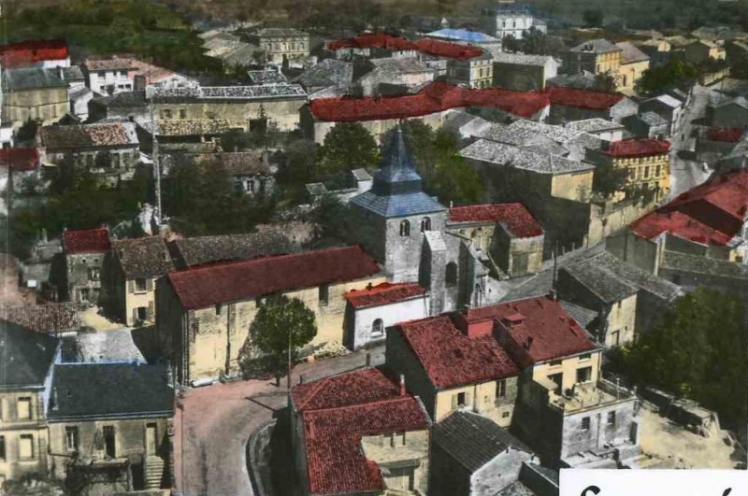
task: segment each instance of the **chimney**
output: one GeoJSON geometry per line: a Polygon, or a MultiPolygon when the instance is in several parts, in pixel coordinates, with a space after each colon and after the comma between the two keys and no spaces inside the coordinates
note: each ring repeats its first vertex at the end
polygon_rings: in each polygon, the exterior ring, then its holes
{"type": "Polygon", "coordinates": [[[407,395],[407,391],[405,381],[405,376],[402,374],[400,374],[400,396],[405,396],[407,395]]]}
{"type": "Polygon", "coordinates": [[[557,301],[557,292],[555,288],[550,290],[547,296],[548,299],[552,301],[557,301]]]}
{"type": "Polygon", "coordinates": [[[370,367],[371,365],[371,355],[368,351],[366,354],[366,367],[370,367]]]}
{"type": "Polygon", "coordinates": [[[478,318],[470,316],[470,307],[466,305],[462,311],[458,312],[454,312],[451,316],[453,323],[458,329],[470,339],[474,339],[491,335],[493,328],[493,318],[478,318]]]}
{"type": "Polygon", "coordinates": [[[525,341],[524,347],[527,351],[528,350],[531,348],[533,342],[533,338],[531,335],[529,338],[528,336],[526,343],[525,341]]]}

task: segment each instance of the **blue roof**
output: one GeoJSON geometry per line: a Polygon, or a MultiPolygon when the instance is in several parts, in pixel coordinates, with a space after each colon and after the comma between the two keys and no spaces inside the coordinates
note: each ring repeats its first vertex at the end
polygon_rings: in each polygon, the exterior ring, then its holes
{"type": "Polygon", "coordinates": [[[445,210],[444,206],[422,191],[412,193],[388,196],[381,196],[376,194],[372,191],[368,191],[349,200],[349,202],[380,216],[388,218],[395,217],[402,217],[433,212],[440,212],[445,210]]]}
{"type": "Polygon", "coordinates": [[[481,32],[464,29],[460,29],[444,28],[427,34],[427,36],[432,37],[443,38],[475,43],[500,41],[496,38],[481,32]]]}

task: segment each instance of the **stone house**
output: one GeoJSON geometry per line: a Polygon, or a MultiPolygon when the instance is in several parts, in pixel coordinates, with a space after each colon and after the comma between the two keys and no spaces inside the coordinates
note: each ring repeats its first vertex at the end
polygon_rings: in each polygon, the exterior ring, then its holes
{"type": "Polygon", "coordinates": [[[0,320],[0,360],[3,365],[0,369],[0,449],[0,483],[6,480],[15,480],[27,475],[37,474],[43,476],[47,475],[49,467],[47,456],[48,450],[48,434],[46,425],[48,401],[53,374],[53,365],[59,358],[59,339],[36,332],[4,320],[0,320]]]}
{"type": "MultiPolygon", "coordinates": [[[[44,185],[40,156],[38,148],[32,147],[14,147],[10,148],[0,148],[0,191],[12,190],[18,197],[9,199],[13,202],[23,202],[23,196],[32,185],[37,192],[44,187],[39,185],[44,185]]],[[[0,198],[0,213],[7,214],[9,208],[7,195],[1,195],[5,198],[0,198]]]]}
{"type": "Polygon", "coordinates": [[[346,302],[344,294],[353,289],[363,289],[369,284],[378,284],[384,280],[374,259],[356,245],[294,254],[263,257],[245,261],[219,263],[171,273],[159,284],[158,296],[157,330],[162,348],[177,368],[179,380],[184,383],[203,378],[238,374],[240,352],[247,342],[251,344],[250,328],[259,307],[267,297],[278,294],[300,299],[316,314],[318,332],[311,346],[343,341],[343,324],[346,302]]]}
{"type": "Polygon", "coordinates": [[[585,41],[578,45],[569,49],[565,56],[566,72],[571,74],[587,72],[600,75],[606,74],[611,75],[615,78],[618,77],[623,56],[623,48],[620,47],[604,39],[596,39],[585,41]]]}
{"type": "Polygon", "coordinates": [[[430,494],[437,496],[492,496],[503,493],[507,489],[520,483],[520,476],[523,465],[536,460],[529,447],[491,420],[468,410],[457,410],[432,427],[430,494]]]}
{"type": "Polygon", "coordinates": [[[527,209],[520,203],[476,205],[450,208],[446,226],[447,230],[473,240],[475,248],[499,268],[504,276],[519,277],[539,271],[543,263],[544,234],[542,228],[527,209]]]}
{"type": "Polygon", "coordinates": [[[720,60],[725,60],[726,56],[725,49],[713,42],[705,40],[699,40],[684,46],[684,56],[686,61],[693,64],[699,64],[709,59],[720,60]]]}
{"type": "Polygon", "coordinates": [[[358,290],[351,290],[344,295],[347,301],[346,311],[344,322],[344,339],[343,344],[350,349],[355,350],[367,345],[385,340],[385,329],[398,322],[421,319],[430,315],[430,300],[424,288],[415,283],[384,283],[358,290]]]}
{"type": "Polygon", "coordinates": [[[743,128],[748,127],[748,99],[741,97],[722,102],[714,107],[712,114],[712,126],[723,128],[743,128]]]}
{"type": "Polygon", "coordinates": [[[163,239],[158,236],[147,236],[142,238],[113,240],[110,258],[107,262],[108,276],[105,283],[107,287],[107,306],[111,315],[119,319],[128,326],[134,326],[144,322],[155,322],[157,309],[156,294],[156,283],[173,268],[173,263],[163,239]]]}
{"type": "Polygon", "coordinates": [[[566,122],[565,128],[575,132],[586,133],[605,141],[619,141],[623,139],[624,132],[625,128],[623,124],[604,119],[595,118],[576,121],[566,122]]]}
{"type": "Polygon", "coordinates": [[[451,83],[466,86],[470,88],[487,88],[493,85],[494,74],[493,57],[489,51],[484,50],[481,56],[469,58],[452,58],[447,61],[447,69],[446,80],[451,83]]]}
{"type": "Polygon", "coordinates": [[[653,67],[659,67],[665,64],[670,59],[672,46],[667,40],[663,38],[651,39],[643,41],[633,41],[633,44],[640,50],[650,57],[650,65],[653,67]]]}
{"type": "Polygon", "coordinates": [[[63,235],[63,252],[65,259],[65,274],[66,284],[63,293],[65,299],[78,304],[90,304],[97,305],[100,300],[102,288],[102,279],[101,275],[106,253],[110,250],[111,246],[108,228],[86,230],[64,230],[63,235]]]}
{"type": "Polygon", "coordinates": [[[386,352],[386,365],[404,377],[409,390],[421,398],[430,416],[435,422],[439,422],[452,412],[462,408],[469,408],[491,419],[501,426],[507,427],[511,425],[518,388],[520,369],[492,336],[493,320],[482,315],[484,309],[494,307],[484,307],[463,313],[455,312],[425,319],[400,323],[387,329],[386,352]]]}
{"type": "Polygon", "coordinates": [[[191,158],[196,165],[205,165],[219,167],[225,170],[231,178],[236,191],[249,195],[263,194],[267,195],[271,194],[274,188],[274,178],[269,165],[269,154],[265,151],[226,152],[192,155],[191,158]]]}
{"type": "Polygon", "coordinates": [[[684,193],[634,222],[623,232],[609,240],[607,249],[622,260],[653,274],[658,275],[663,257],[668,252],[673,252],[735,262],[744,262],[748,254],[745,242],[748,234],[748,172],[740,169],[715,175],[704,183],[684,193]]]}
{"type": "Polygon", "coordinates": [[[88,104],[88,112],[90,122],[95,122],[101,120],[119,118],[123,120],[135,120],[136,117],[141,118],[149,117],[148,105],[145,96],[145,91],[134,91],[132,92],[120,92],[110,96],[102,96],[91,99],[88,104]]]}
{"type": "Polygon", "coordinates": [[[128,122],[107,122],[105,123],[82,124],[66,126],[45,126],[40,130],[41,147],[44,163],[53,166],[57,165],[67,156],[72,157],[78,165],[83,166],[94,172],[119,176],[132,174],[136,165],[140,159],[139,142],[134,123],[128,122]]]}
{"type": "Polygon", "coordinates": [[[367,368],[295,386],[291,393],[291,430],[296,466],[304,495],[327,495],[396,494],[406,496],[430,494],[428,477],[430,464],[429,451],[431,422],[418,397],[409,395],[401,378],[400,385],[386,369],[367,368]]]}
{"type": "Polygon", "coordinates": [[[140,364],[76,363],[56,365],[49,402],[49,442],[50,472],[58,479],[65,478],[68,484],[81,487],[88,494],[103,495],[149,489],[169,488],[168,466],[169,452],[168,428],[174,409],[174,392],[166,367],[140,364]]]}
{"type": "Polygon", "coordinates": [[[648,99],[641,103],[639,107],[640,113],[653,112],[666,119],[669,125],[667,134],[670,134],[680,120],[684,109],[683,102],[666,93],[653,98],[648,99]]]}
{"type": "Polygon", "coordinates": [[[324,59],[314,66],[306,70],[298,76],[291,80],[294,83],[300,84],[310,96],[312,99],[314,93],[330,88],[334,88],[343,92],[347,92],[353,81],[353,63],[348,61],[332,58],[328,59],[324,59]]]}
{"type": "Polygon", "coordinates": [[[515,91],[545,91],[547,80],[557,76],[559,63],[552,57],[548,56],[527,55],[508,53],[494,53],[493,58],[493,85],[515,91]]]}
{"type": "Polygon", "coordinates": [[[598,315],[593,325],[584,327],[593,333],[598,342],[607,347],[617,346],[631,342],[639,335],[650,330],[667,311],[681,293],[677,286],[663,279],[622,261],[610,253],[606,252],[565,265],[559,271],[556,285],[559,297],[587,309],[591,310],[598,315]]]}
{"type": "Polygon", "coordinates": [[[310,53],[310,34],[291,28],[261,28],[251,31],[248,35],[248,41],[253,44],[258,45],[265,53],[266,61],[271,64],[282,64],[288,62],[298,62],[308,57],[310,53]]]}
{"type": "MultiPolygon", "coordinates": [[[[645,197],[646,203],[656,203],[668,196],[670,189],[670,142],[665,140],[646,138],[638,138],[608,143],[604,143],[603,148],[600,152],[595,152],[590,155],[590,160],[599,165],[628,170],[627,187],[645,193],[653,192],[651,199],[645,197]]],[[[624,199],[627,193],[623,191],[614,193],[614,199],[618,201],[624,199]]]]}
{"type": "Polygon", "coordinates": [[[534,17],[526,7],[519,7],[514,5],[514,2],[499,2],[496,8],[487,10],[484,14],[485,21],[488,32],[494,34],[496,38],[502,40],[507,36],[511,36],[517,40],[523,39],[525,31],[529,31],[532,27],[543,33],[547,33],[547,25],[534,17]]]}
{"type": "Polygon", "coordinates": [[[414,57],[402,58],[386,58],[366,60],[356,59],[353,63],[353,78],[352,87],[364,96],[377,96],[386,91],[388,87],[398,87],[406,90],[420,87],[433,81],[435,74],[433,70],[414,57]]]}
{"type": "Polygon", "coordinates": [[[633,115],[623,118],[621,122],[629,133],[638,138],[663,138],[669,135],[670,131],[670,124],[668,120],[656,113],[651,111],[647,112],[646,111],[637,115],[633,115]]]}
{"type": "Polygon", "coordinates": [[[629,94],[633,93],[635,85],[642,75],[644,71],[648,70],[650,66],[650,57],[630,42],[620,42],[615,45],[622,50],[621,55],[621,61],[618,73],[616,77],[617,90],[629,94]]]}
{"type": "Polygon", "coordinates": [[[53,124],[63,118],[70,108],[68,90],[68,84],[58,77],[55,70],[36,67],[2,70],[2,110],[4,115],[3,120],[9,122],[13,128],[18,128],[31,119],[43,125],[53,124]]]}
{"type": "Polygon", "coordinates": [[[83,65],[83,69],[87,80],[87,85],[96,95],[109,96],[117,93],[133,91],[135,89],[134,84],[134,75],[138,69],[132,65],[130,58],[115,58],[110,59],[86,60],[83,65]]]}
{"type": "Polygon", "coordinates": [[[389,58],[406,58],[418,56],[419,49],[414,43],[403,37],[397,37],[383,33],[366,33],[350,38],[332,41],[326,44],[326,48],[334,53],[336,59],[351,59],[358,56],[372,59],[389,58]]]}
{"type": "Polygon", "coordinates": [[[274,126],[281,131],[293,131],[299,126],[299,109],[306,103],[306,94],[301,86],[294,84],[225,87],[215,86],[203,86],[196,88],[148,88],[147,97],[153,104],[158,121],[158,133],[160,138],[198,137],[219,134],[231,129],[240,129],[244,131],[254,131],[274,126]]]}
{"type": "Polygon", "coordinates": [[[563,87],[553,87],[548,90],[550,102],[550,111],[548,119],[549,124],[564,124],[568,122],[596,118],[600,118],[617,122],[628,116],[638,114],[639,106],[635,101],[620,94],[605,93],[597,91],[563,87]]]}

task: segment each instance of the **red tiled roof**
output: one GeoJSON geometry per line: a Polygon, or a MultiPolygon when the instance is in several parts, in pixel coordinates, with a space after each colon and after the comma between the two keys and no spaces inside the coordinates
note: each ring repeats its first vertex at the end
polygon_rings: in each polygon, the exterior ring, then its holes
{"type": "Polygon", "coordinates": [[[707,131],[707,136],[708,140],[717,141],[735,143],[739,142],[744,132],[744,128],[709,128],[707,131]]]}
{"type": "Polygon", "coordinates": [[[468,338],[453,322],[448,315],[443,315],[399,324],[396,327],[414,352],[435,387],[450,387],[483,382],[516,375],[520,370],[492,335],[476,338],[468,338]]]}
{"type": "Polygon", "coordinates": [[[204,308],[220,303],[240,300],[280,292],[360,279],[377,274],[380,270],[375,260],[359,246],[327,249],[287,255],[272,256],[245,261],[231,262],[169,273],[168,277],[184,309],[204,308]]]}
{"type": "Polygon", "coordinates": [[[456,207],[449,209],[449,219],[453,222],[489,222],[493,223],[500,222],[505,225],[509,232],[514,235],[521,238],[539,236],[543,234],[542,228],[531,214],[522,203],[506,203],[502,204],[493,204],[475,205],[460,207],[456,207]]]}
{"type": "Polygon", "coordinates": [[[597,349],[597,347],[575,320],[562,308],[558,302],[545,296],[539,296],[470,310],[468,320],[481,320],[489,317],[501,322],[503,327],[517,345],[523,348],[532,363],[561,358],[597,349]],[[514,321],[514,325],[508,325],[503,321],[514,321]]]}
{"type": "Polygon", "coordinates": [[[400,392],[399,386],[395,384],[392,377],[388,377],[383,369],[375,368],[367,368],[359,370],[325,378],[320,380],[295,386],[292,391],[292,397],[295,407],[300,411],[335,408],[378,401],[384,399],[398,396],[400,392]]]}
{"type": "Polygon", "coordinates": [[[614,94],[582,89],[559,87],[552,87],[548,89],[551,105],[559,105],[596,110],[608,110],[622,100],[625,96],[618,94],[614,94]]]}
{"type": "Polygon", "coordinates": [[[67,254],[90,253],[103,253],[109,250],[111,246],[108,229],[103,228],[98,229],[82,230],[66,230],[63,234],[63,248],[67,254]]]}
{"type": "Polygon", "coordinates": [[[388,434],[398,432],[428,429],[429,423],[425,413],[416,399],[410,396],[388,398],[372,403],[327,409],[302,412],[308,469],[309,493],[318,495],[325,494],[346,494],[382,491],[385,487],[381,473],[376,463],[365,458],[360,445],[362,436],[388,434]]]}
{"type": "Polygon", "coordinates": [[[422,116],[460,107],[488,107],[497,108],[520,117],[529,117],[548,106],[548,96],[542,93],[532,92],[516,92],[498,88],[480,89],[471,89],[457,86],[441,81],[435,81],[415,95],[391,97],[367,97],[359,98],[343,97],[314,99],[309,103],[311,111],[315,118],[322,121],[339,122],[351,122],[388,119],[399,119],[422,116]]]}
{"type": "Polygon", "coordinates": [[[665,232],[699,243],[725,245],[740,232],[748,209],[748,170],[738,170],[716,176],[709,181],[680,195],[670,202],[632,223],[630,227],[635,234],[646,239],[651,239],[665,232]]]}
{"type": "Polygon", "coordinates": [[[0,149],[0,166],[13,169],[15,171],[30,171],[38,169],[40,164],[40,157],[37,148],[29,147],[16,147],[12,148],[6,148],[0,149]]]}
{"type": "Polygon", "coordinates": [[[671,145],[669,141],[650,138],[640,138],[636,139],[623,140],[610,143],[609,147],[606,153],[610,156],[617,158],[636,157],[641,157],[659,155],[665,154],[669,152],[671,145]]]}
{"type": "Polygon", "coordinates": [[[69,54],[67,46],[64,40],[49,40],[47,41],[28,41],[0,46],[0,64],[4,69],[35,65],[41,62],[47,61],[62,60],[69,58],[69,54]]]}
{"type": "Polygon", "coordinates": [[[483,50],[478,47],[432,39],[426,38],[415,41],[414,44],[419,52],[429,55],[440,57],[457,59],[462,60],[478,57],[483,54],[483,50]]]}
{"type": "Polygon", "coordinates": [[[394,284],[385,282],[371,288],[360,290],[351,290],[344,295],[350,304],[356,309],[389,304],[425,295],[426,290],[417,283],[404,283],[394,284]]]}
{"type": "Polygon", "coordinates": [[[338,50],[346,48],[380,48],[395,51],[401,51],[412,50],[433,56],[458,59],[468,59],[480,56],[484,53],[480,48],[472,46],[431,39],[421,39],[413,42],[403,37],[397,37],[382,33],[363,34],[352,38],[328,42],[328,50],[338,50]]]}

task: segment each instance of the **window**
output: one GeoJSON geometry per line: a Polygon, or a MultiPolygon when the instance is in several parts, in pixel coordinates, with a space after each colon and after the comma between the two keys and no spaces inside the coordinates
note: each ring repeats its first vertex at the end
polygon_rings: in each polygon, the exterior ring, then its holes
{"type": "Polygon", "coordinates": [[[548,376],[548,378],[556,384],[556,387],[554,391],[555,394],[561,394],[562,387],[563,381],[563,373],[559,373],[557,374],[553,374],[548,376]]]}
{"type": "Polygon", "coordinates": [[[372,325],[372,337],[378,337],[383,335],[384,333],[384,328],[382,319],[375,319],[372,325]]]}
{"type": "Polygon", "coordinates": [[[246,182],[246,191],[250,193],[255,193],[255,182],[251,180],[250,180],[246,182]]]}
{"type": "Polygon", "coordinates": [[[465,406],[466,404],[466,393],[462,392],[457,394],[457,405],[460,406],[465,406]]]}
{"type": "Polygon", "coordinates": [[[505,380],[501,380],[496,382],[496,397],[498,398],[505,397],[506,395],[506,382],[505,380]]]}
{"type": "Polygon", "coordinates": [[[222,305],[223,304],[219,303],[215,305],[215,314],[217,315],[221,315],[222,309],[222,305]]]}
{"type": "Polygon", "coordinates": [[[80,291],[80,300],[82,301],[86,301],[86,302],[90,301],[90,289],[88,288],[81,288],[80,291]]]}
{"type": "Polygon", "coordinates": [[[73,427],[65,427],[66,443],[66,448],[68,452],[73,452],[78,451],[78,428],[73,426],[73,427]]]}
{"type": "Polygon", "coordinates": [[[135,280],[135,292],[145,292],[146,290],[146,280],[143,278],[138,278],[136,279],[135,280]]]}
{"type": "Polygon", "coordinates": [[[586,431],[590,429],[590,417],[585,417],[582,419],[581,428],[581,429],[586,431]]]}
{"type": "Polygon", "coordinates": [[[21,435],[19,439],[19,459],[34,459],[34,440],[33,435],[21,435]]]}
{"type": "Polygon", "coordinates": [[[458,273],[457,268],[457,264],[453,262],[447,263],[446,269],[445,280],[446,284],[451,286],[457,284],[458,273]]]}
{"type": "Polygon", "coordinates": [[[17,407],[18,420],[31,420],[31,398],[29,397],[18,398],[17,407]]]}
{"type": "Polygon", "coordinates": [[[402,237],[406,237],[410,235],[410,222],[407,220],[402,220],[400,224],[400,236],[402,237]]]}
{"type": "Polygon", "coordinates": [[[579,360],[582,361],[591,359],[591,355],[590,353],[586,353],[579,356],[579,360]]]}
{"type": "Polygon", "coordinates": [[[105,450],[107,456],[111,458],[115,458],[116,454],[115,430],[114,426],[103,426],[103,434],[105,450]]]}
{"type": "Polygon", "coordinates": [[[431,230],[431,221],[429,217],[426,217],[422,219],[421,224],[421,232],[423,232],[431,230]]]}
{"type": "Polygon", "coordinates": [[[528,272],[529,258],[529,254],[525,253],[520,253],[512,256],[512,269],[511,271],[512,275],[520,275],[524,274],[528,272]]]}
{"type": "Polygon", "coordinates": [[[577,369],[577,373],[576,382],[579,383],[589,382],[591,379],[591,374],[592,368],[590,367],[583,367],[585,368],[581,368],[577,369]]]}
{"type": "Polygon", "coordinates": [[[650,170],[650,166],[645,166],[644,171],[644,177],[645,179],[649,178],[650,170]]]}
{"type": "Polygon", "coordinates": [[[614,346],[618,346],[620,343],[620,331],[614,331],[612,334],[612,339],[614,346]]]}
{"type": "Polygon", "coordinates": [[[502,414],[502,418],[509,418],[510,416],[510,412],[506,411],[508,412],[503,412],[502,414]]]}
{"type": "Polygon", "coordinates": [[[610,425],[615,425],[616,419],[616,413],[615,411],[611,411],[607,413],[607,424],[610,425]]]}
{"type": "Polygon", "coordinates": [[[179,112],[179,118],[182,119],[186,119],[186,110],[184,109],[180,109],[179,112]]]}
{"type": "Polygon", "coordinates": [[[561,366],[562,364],[562,360],[553,360],[550,362],[550,366],[552,367],[561,366]]]}
{"type": "Polygon", "coordinates": [[[163,109],[161,112],[161,118],[170,119],[171,119],[172,115],[172,113],[170,109],[163,109]]]}
{"type": "Polygon", "coordinates": [[[4,436],[0,436],[0,459],[5,460],[6,458],[6,451],[5,438],[4,436]]]}
{"type": "Polygon", "coordinates": [[[655,171],[656,169],[655,176],[656,177],[660,177],[662,170],[660,169],[662,169],[661,165],[657,165],[655,171]]]}
{"type": "Polygon", "coordinates": [[[321,285],[319,288],[319,302],[320,306],[327,306],[329,301],[329,285],[324,284],[326,285],[321,285]]]}
{"type": "Polygon", "coordinates": [[[88,270],[88,274],[89,280],[96,281],[100,279],[100,268],[89,268],[88,270]]]}
{"type": "Polygon", "coordinates": [[[120,155],[116,153],[112,155],[113,162],[113,166],[115,169],[119,169],[120,165],[120,155]]]}

